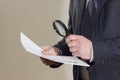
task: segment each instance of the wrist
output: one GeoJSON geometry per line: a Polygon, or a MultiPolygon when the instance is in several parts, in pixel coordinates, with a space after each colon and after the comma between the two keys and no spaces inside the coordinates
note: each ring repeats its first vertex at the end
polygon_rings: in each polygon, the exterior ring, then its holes
{"type": "Polygon", "coordinates": [[[62,55],[62,52],[59,48],[55,47],[54,46],[55,51],[57,54],[55,55],[62,55]]]}

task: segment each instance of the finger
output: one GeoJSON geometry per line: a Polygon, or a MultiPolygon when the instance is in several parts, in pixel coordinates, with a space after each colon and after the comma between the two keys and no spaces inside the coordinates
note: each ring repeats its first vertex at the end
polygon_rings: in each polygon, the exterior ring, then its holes
{"type": "Polygon", "coordinates": [[[72,54],[74,57],[78,57],[79,55],[78,56],[78,51],[74,52],[72,52],[72,54]]]}
{"type": "Polygon", "coordinates": [[[46,55],[52,55],[53,53],[52,49],[50,48],[46,49],[41,52],[46,55]]]}
{"type": "Polygon", "coordinates": [[[45,50],[49,48],[51,47],[49,46],[40,46],[40,49],[41,47],[44,51],[45,50]]]}
{"type": "Polygon", "coordinates": [[[73,53],[77,51],[77,48],[75,47],[70,47],[70,52],[73,53]]]}
{"type": "Polygon", "coordinates": [[[42,54],[49,55],[57,55],[58,54],[57,51],[56,52],[54,47],[50,47],[42,52],[44,53],[42,54]]]}
{"type": "Polygon", "coordinates": [[[73,35],[73,34],[68,37],[72,40],[76,40],[78,37],[78,35],[73,35]]]}
{"type": "Polygon", "coordinates": [[[75,46],[75,43],[72,41],[68,42],[67,44],[69,48],[75,46]]]}
{"type": "Polygon", "coordinates": [[[69,43],[71,41],[78,40],[79,35],[78,37],[78,35],[72,35],[74,34],[70,35],[66,38],[66,43],[69,43]]]}
{"type": "Polygon", "coordinates": [[[71,41],[72,41],[72,40],[71,36],[73,35],[69,35],[66,39],[66,41],[67,43],[71,41]]]}
{"type": "Polygon", "coordinates": [[[77,47],[81,45],[81,43],[77,40],[73,40],[75,41],[72,41],[66,44],[70,47],[77,47]]]}

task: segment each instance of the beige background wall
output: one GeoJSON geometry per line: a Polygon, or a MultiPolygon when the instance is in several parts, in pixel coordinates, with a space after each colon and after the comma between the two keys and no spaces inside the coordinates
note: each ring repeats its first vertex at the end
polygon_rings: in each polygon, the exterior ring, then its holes
{"type": "Polygon", "coordinates": [[[72,80],[72,66],[70,65],[64,65],[58,69],[51,69],[40,62],[39,57],[29,54],[24,50],[20,42],[19,35],[20,31],[24,33],[36,43],[39,45],[52,45],[56,42],[60,40],[60,38],[54,31],[52,27],[52,22],[56,19],[60,19],[64,21],[67,25],[68,13],[68,8],[69,0],[0,0],[0,80],[72,80]]]}

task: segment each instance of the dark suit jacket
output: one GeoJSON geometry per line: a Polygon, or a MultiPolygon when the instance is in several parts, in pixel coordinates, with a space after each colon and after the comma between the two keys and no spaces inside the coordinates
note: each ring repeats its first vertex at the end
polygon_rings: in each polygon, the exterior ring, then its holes
{"type": "MultiPolygon", "coordinates": [[[[94,55],[94,59],[95,63],[89,63],[91,66],[88,68],[90,80],[120,80],[120,0],[98,0],[99,2],[98,10],[93,15],[89,16],[87,13],[85,6],[85,0],[70,0],[69,19],[69,32],[72,34],[82,35],[86,37],[92,41],[93,45],[94,55]]],[[[63,38],[62,42],[61,40],[58,44],[54,45],[63,51],[62,55],[66,56],[67,55],[71,56],[71,54],[69,51],[68,47],[63,38]]],[[[73,68],[74,80],[81,80],[80,75],[80,71],[81,67],[78,66],[74,66],[73,68]]],[[[60,65],[56,65],[57,68],[60,65]]]]}

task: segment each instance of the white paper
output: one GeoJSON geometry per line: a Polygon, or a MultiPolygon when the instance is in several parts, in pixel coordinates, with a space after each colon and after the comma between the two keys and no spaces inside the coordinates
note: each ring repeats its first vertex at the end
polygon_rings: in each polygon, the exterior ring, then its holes
{"type": "Polygon", "coordinates": [[[46,55],[42,54],[42,49],[31,40],[21,32],[20,35],[21,42],[26,51],[38,56],[48,59],[53,61],[62,63],[67,64],[76,65],[89,67],[89,65],[81,60],[75,57],[69,56],[60,56],[46,55]]]}

